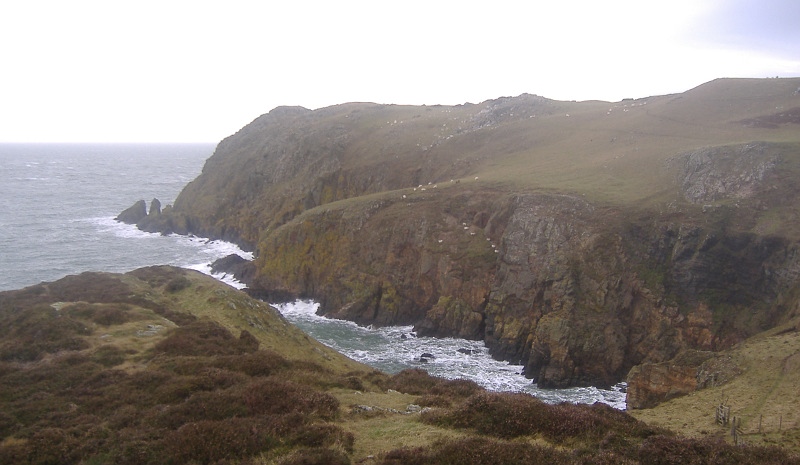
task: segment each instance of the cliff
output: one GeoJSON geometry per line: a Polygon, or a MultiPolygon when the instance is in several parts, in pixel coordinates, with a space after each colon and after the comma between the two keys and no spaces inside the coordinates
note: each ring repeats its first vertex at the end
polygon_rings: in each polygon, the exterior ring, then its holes
{"type": "Polygon", "coordinates": [[[421,334],[483,339],[496,357],[526,364],[526,373],[544,388],[591,384],[606,385],[622,380],[636,364],[667,361],[685,349],[720,350],[785,320],[798,301],[798,175],[800,171],[800,138],[796,118],[799,79],[739,80],[723,78],[680,94],[617,102],[561,102],[530,95],[455,106],[403,106],[351,103],[321,109],[275,108],[220,143],[199,177],[186,186],[172,207],[138,221],[143,229],[194,234],[231,240],[257,253],[249,291],[266,298],[313,297],[322,303],[320,312],[369,325],[414,324],[421,334]]]}

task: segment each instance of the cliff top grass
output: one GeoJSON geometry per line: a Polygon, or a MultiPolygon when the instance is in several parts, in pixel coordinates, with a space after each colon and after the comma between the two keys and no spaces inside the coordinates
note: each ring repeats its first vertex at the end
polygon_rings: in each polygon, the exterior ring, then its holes
{"type": "MultiPolygon", "coordinates": [[[[176,209],[208,224],[204,228],[234,230],[252,244],[257,243],[263,227],[280,225],[305,210],[335,201],[396,192],[430,183],[442,186],[452,179],[464,181],[477,178],[480,189],[520,192],[550,192],[581,196],[593,204],[637,211],[683,211],[700,218],[702,204],[690,205],[681,189],[680,157],[699,150],[761,142],[770,144],[770,154],[780,152],[783,160],[777,174],[797,178],[800,138],[797,126],[800,109],[800,78],[780,79],[719,79],[680,94],[614,102],[563,102],[526,94],[458,106],[411,106],[359,103],[343,104],[317,110],[275,109],[221,143],[199,178],[191,183],[176,202],[176,209]]],[[[749,205],[745,217],[765,217],[754,228],[792,235],[798,212],[791,206],[749,205]]],[[[798,187],[786,182],[775,185],[785,198],[795,198],[798,187]]],[[[741,203],[737,193],[706,204],[723,205],[741,203]]],[[[718,165],[715,170],[724,174],[726,167],[718,165]]]]}

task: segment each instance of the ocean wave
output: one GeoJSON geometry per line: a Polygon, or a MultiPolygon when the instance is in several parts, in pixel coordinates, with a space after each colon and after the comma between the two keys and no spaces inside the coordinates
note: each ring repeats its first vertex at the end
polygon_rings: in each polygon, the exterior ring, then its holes
{"type": "Polygon", "coordinates": [[[288,303],[273,304],[288,320],[319,341],[355,360],[389,373],[395,373],[408,368],[423,368],[433,375],[449,379],[469,379],[492,391],[527,392],[549,403],[571,402],[588,404],[601,402],[618,409],[625,409],[624,384],[608,390],[591,387],[579,387],[567,389],[541,389],[522,375],[523,366],[493,359],[482,341],[472,341],[454,338],[417,337],[412,326],[398,326],[375,328],[359,326],[352,322],[323,317],[316,314],[320,304],[313,301],[297,301],[288,303]]]}
{"type": "Polygon", "coordinates": [[[167,264],[195,270],[214,277],[219,280],[238,289],[244,289],[246,285],[237,280],[232,276],[225,273],[212,273],[211,264],[216,260],[232,254],[236,254],[247,260],[253,260],[253,253],[244,251],[236,244],[219,240],[213,240],[196,236],[189,236],[174,234],[162,235],[164,234],[141,231],[134,225],[119,222],[109,216],[90,218],[86,220],[95,224],[99,233],[112,235],[118,238],[151,241],[160,249],[156,251],[159,257],[172,257],[162,264],[167,264]],[[170,248],[173,252],[170,256],[170,248]]]}

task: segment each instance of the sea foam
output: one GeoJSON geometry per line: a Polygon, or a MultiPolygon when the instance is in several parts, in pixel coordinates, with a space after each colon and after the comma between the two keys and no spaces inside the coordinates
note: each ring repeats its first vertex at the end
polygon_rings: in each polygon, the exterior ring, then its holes
{"type": "Polygon", "coordinates": [[[567,389],[540,389],[522,374],[522,366],[493,359],[482,342],[451,338],[417,337],[411,326],[398,326],[375,328],[359,326],[352,322],[327,318],[316,314],[320,304],[312,301],[273,304],[288,320],[321,342],[357,361],[389,373],[395,373],[408,368],[421,368],[427,370],[430,374],[448,379],[469,379],[492,391],[527,392],[549,403],[569,402],[586,403],[602,402],[618,409],[625,409],[624,383],[609,390],[592,387],[579,387],[567,389]]]}

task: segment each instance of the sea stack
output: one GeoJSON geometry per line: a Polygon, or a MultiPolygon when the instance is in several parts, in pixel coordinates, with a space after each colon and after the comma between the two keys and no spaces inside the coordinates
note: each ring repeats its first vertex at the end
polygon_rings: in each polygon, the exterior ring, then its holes
{"type": "Polygon", "coordinates": [[[115,219],[117,221],[129,224],[134,224],[138,223],[141,219],[147,216],[146,204],[144,200],[139,200],[130,207],[119,214],[115,219]]]}
{"type": "Polygon", "coordinates": [[[161,206],[160,202],[157,198],[153,198],[150,205],[149,216],[157,216],[161,214],[161,206]]]}

